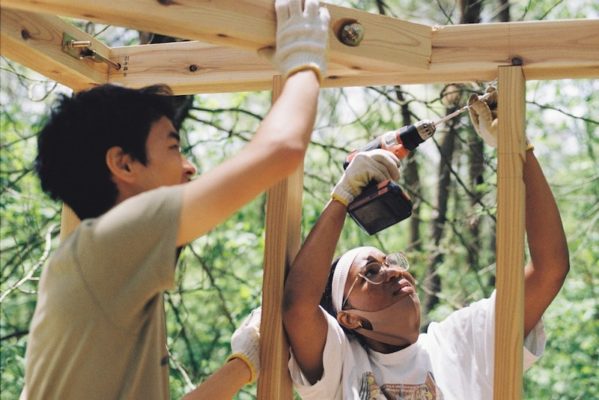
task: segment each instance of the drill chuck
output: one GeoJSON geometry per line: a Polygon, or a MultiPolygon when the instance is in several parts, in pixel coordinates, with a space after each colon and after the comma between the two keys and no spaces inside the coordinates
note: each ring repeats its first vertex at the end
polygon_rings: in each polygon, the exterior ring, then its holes
{"type": "MultiPolygon", "coordinates": [[[[405,126],[396,131],[390,131],[372,140],[358,151],[367,151],[377,149],[383,149],[391,152],[401,159],[405,157],[421,143],[433,136],[436,130],[436,124],[429,120],[422,120],[412,125],[405,126]]],[[[343,166],[345,170],[357,151],[353,151],[346,159],[343,166]]]]}
{"type": "Polygon", "coordinates": [[[412,151],[421,143],[433,136],[436,130],[436,126],[432,121],[428,120],[421,120],[414,124],[404,127],[399,130],[398,134],[400,138],[401,142],[406,149],[412,151]]]}

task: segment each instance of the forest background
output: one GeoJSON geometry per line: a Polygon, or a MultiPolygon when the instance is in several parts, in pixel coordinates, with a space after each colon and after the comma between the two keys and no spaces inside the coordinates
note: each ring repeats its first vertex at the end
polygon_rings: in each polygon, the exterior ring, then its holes
{"type": "MultiPolygon", "coordinates": [[[[599,299],[597,286],[599,273],[599,115],[599,81],[593,80],[527,81],[527,134],[544,169],[561,210],[570,249],[571,271],[563,288],[544,316],[548,340],[544,357],[525,375],[525,399],[599,399],[599,299]]],[[[411,195],[415,206],[412,218],[370,237],[348,219],[337,253],[359,244],[375,245],[386,251],[405,250],[417,279],[425,320],[422,327],[475,300],[490,295],[494,288],[495,266],[496,152],[479,141],[465,113],[439,129],[436,135],[403,162],[400,183],[411,195]]],[[[1,58],[0,170],[1,194],[0,257],[0,345],[1,399],[17,399],[24,382],[24,357],[30,320],[35,306],[38,277],[48,256],[58,244],[61,205],[50,200],[43,194],[31,169],[36,152],[36,134],[46,119],[50,105],[59,94],[71,91],[9,60],[1,58]]],[[[242,319],[261,302],[262,270],[264,246],[265,195],[260,196],[218,227],[186,248],[179,262],[175,289],[166,294],[172,397],[177,399],[219,367],[230,352],[230,336],[242,319]]],[[[317,121],[305,164],[302,228],[303,238],[314,224],[336,180],[341,176],[344,156],[376,135],[425,118],[436,119],[465,104],[470,93],[482,93],[488,82],[455,85],[413,85],[322,90],[317,121]]],[[[185,96],[180,98],[181,126],[185,154],[197,165],[201,174],[237,152],[250,138],[270,106],[270,92],[185,96]]],[[[431,25],[529,20],[548,20],[599,17],[599,3],[593,0],[455,1],[372,0],[330,2],[431,25]]],[[[75,20],[71,21],[111,46],[177,40],[157,35],[75,20]]],[[[255,386],[246,386],[237,398],[255,399],[255,386]]]]}

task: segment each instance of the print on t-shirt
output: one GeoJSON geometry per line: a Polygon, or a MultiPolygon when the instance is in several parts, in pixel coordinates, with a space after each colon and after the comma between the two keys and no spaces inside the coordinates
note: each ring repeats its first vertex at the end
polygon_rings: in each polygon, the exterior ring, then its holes
{"type": "Polygon", "coordinates": [[[385,384],[379,387],[372,372],[368,372],[363,374],[360,384],[360,400],[443,400],[443,396],[440,390],[436,384],[432,373],[428,372],[425,382],[420,384],[385,384]]]}

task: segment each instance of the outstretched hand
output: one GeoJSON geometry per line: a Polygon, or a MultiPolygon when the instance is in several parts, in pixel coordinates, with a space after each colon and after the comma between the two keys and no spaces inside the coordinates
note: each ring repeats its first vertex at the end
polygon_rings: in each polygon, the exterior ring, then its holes
{"type": "Polygon", "coordinates": [[[497,91],[495,87],[491,86],[486,88],[486,93],[490,93],[490,96],[484,101],[476,94],[471,95],[468,102],[469,108],[469,114],[474,128],[477,133],[484,141],[488,145],[494,148],[497,148],[497,137],[498,123],[496,106],[497,108],[497,91]]]}
{"type": "MultiPolygon", "coordinates": [[[[299,70],[311,69],[316,73],[320,81],[326,73],[326,54],[330,17],[328,10],[324,7],[320,7],[318,0],[305,0],[305,4],[302,10],[302,0],[275,0],[275,6],[277,17],[276,50],[272,60],[281,73],[286,78],[299,70]]],[[[268,52],[261,52],[262,55],[269,56],[268,52]]]]}
{"type": "Polygon", "coordinates": [[[232,353],[228,360],[237,358],[243,361],[248,367],[250,371],[250,379],[248,383],[255,382],[260,370],[260,336],[261,306],[252,311],[248,317],[244,321],[236,330],[233,334],[231,341],[232,353]]]}
{"type": "Polygon", "coordinates": [[[378,182],[385,180],[398,180],[400,175],[399,170],[399,159],[392,153],[388,151],[380,149],[372,150],[358,153],[351,162],[331,194],[333,199],[339,201],[347,207],[370,181],[374,180],[378,182]]]}

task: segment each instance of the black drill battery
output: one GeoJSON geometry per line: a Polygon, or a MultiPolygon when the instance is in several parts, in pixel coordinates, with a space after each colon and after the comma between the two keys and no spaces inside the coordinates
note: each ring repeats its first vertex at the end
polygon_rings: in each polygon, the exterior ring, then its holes
{"type": "Polygon", "coordinates": [[[360,195],[355,198],[348,206],[348,212],[355,222],[370,235],[374,234],[411,216],[412,210],[412,202],[408,195],[396,183],[386,180],[379,183],[373,182],[366,186],[360,195]]]}

